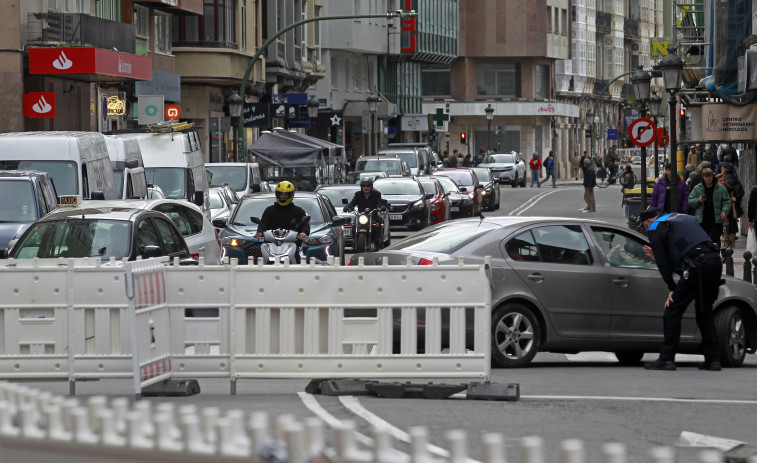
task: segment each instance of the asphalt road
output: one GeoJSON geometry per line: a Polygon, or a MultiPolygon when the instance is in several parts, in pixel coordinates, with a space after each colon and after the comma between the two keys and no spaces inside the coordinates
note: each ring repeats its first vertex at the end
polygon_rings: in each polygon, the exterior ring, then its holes
{"type": "MultiPolygon", "coordinates": [[[[546,461],[559,461],[559,444],[562,439],[577,438],[585,441],[588,461],[599,461],[602,444],[609,442],[624,442],[629,448],[629,462],[648,462],[648,448],[661,445],[674,446],[684,432],[757,443],[752,413],[757,412],[757,394],[752,382],[757,372],[757,359],[750,355],[742,368],[711,372],[698,371],[695,367],[701,356],[678,356],[679,369],[673,372],[647,371],[639,367],[620,367],[611,354],[590,352],[575,355],[538,354],[531,367],[514,370],[493,370],[492,382],[520,384],[521,398],[518,402],[487,402],[460,400],[381,399],[365,397],[327,397],[304,394],[305,380],[255,380],[239,382],[236,396],[229,395],[229,382],[218,380],[201,380],[202,393],[193,397],[149,399],[157,403],[166,400],[180,404],[191,403],[201,407],[216,406],[225,409],[239,408],[248,411],[266,410],[273,415],[290,413],[299,418],[316,415],[327,421],[334,419],[354,419],[359,433],[370,437],[372,423],[392,426],[396,447],[407,451],[403,433],[410,426],[422,425],[429,429],[431,444],[444,446],[444,432],[450,429],[464,429],[469,437],[468,450],[472,458],[481,459],[480,436],[486,432],[502,432],[507,438],[508,462],[522,462],[517,439],[531,435],[542,436],[546,444],[546,461]]],[[[621,225],[625,223],[619,186],[596,190],[597,213],[583,213],[583,188],[577,185],[563,185],[555,189],[545,186],[541,188],[502,188],[502,205],[499,211],[484,214],[509,215],[592,217],[621,225]]],[[[77,394],[83,398],[95,394],[106,394],[112,397],[131,394],[130,380],[77,383],[77,394]]],[[[693,461],[698,448],[685,446],[675,449],[680,461],[693,461]]],[[[62,394],[67,393],[67,385],[60,383],[35,383],[39,387],[62,394]]],[[[712,438],[704,437],[704,445],[715,445],[712,438]]],[[[657,356],[650,354],[644,360],[651,360],[657,356]]]]}

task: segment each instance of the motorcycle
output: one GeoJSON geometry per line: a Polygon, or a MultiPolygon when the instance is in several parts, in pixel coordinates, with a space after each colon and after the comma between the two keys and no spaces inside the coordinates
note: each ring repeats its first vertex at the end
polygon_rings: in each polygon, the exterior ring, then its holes
{"type": "MultiPolygon", "coordinates": [[[[261,244],[261,250],[262,258],[265,264],[283,263],[286,257],[290,263],[300,263],[299,248],[296,243],[298,239],[298,233],[296,230],[282,229],[265,230],[263,233],[263,238],[257,238],[261,244]]],[[[256,224],[260,225],[260,219],[256,217],[250,217],[251,221],[256,224]]],[[[306,216],[299,222],[298,226],[310,220],[310,216],[306,216]]]]}
{"type": "Polygon", "coordinates": [[[354,244],[355,252],[357,253],[372,252],[381,249],[382,243],[382,223],[377,219],[378,213],[386,209],[384,204],[378,208],[371,210],[366,209],[361,212],[357,212],[355,220],[354,244]]]}

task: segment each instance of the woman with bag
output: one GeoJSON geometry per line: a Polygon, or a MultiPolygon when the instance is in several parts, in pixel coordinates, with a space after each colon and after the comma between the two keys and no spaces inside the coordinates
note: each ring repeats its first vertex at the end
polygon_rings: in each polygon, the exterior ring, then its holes
{"type": "Polygon", "coordinates": [[[723,229],[720,240],[721,245],[721,249],[731,248],[732,249],[735,247],[736,235],[738,228],[738,220],[736,206],[737,200],[734,193],[734,189],[728,185],[725,173],[721,173],[716,176],[718,182],[725,187],[732,201],[731,212],[726,217],[723,222],[723,229]]]}

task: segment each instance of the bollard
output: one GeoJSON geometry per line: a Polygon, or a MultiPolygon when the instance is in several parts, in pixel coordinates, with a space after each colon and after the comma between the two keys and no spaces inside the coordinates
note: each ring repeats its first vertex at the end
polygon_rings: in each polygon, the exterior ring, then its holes
{"type": "Polygon", "coordinates": [[[725,272],[727,276],[734,277],[734,270],[733,249],[731,248],[726,248],[721,251],[723,255],[723,259],[725,266],[725,272]]]}
{"type": "Polygon", "coordinates": [[[751,282],[755,283],[756,281],[757,283],[757,257],[753,257],[751,260],[752,272],[752,278],[751,282]]]}
{"type": "Polygon", "coordinates": [[[751,272],[751,262],[752,256],[751,252],[747,251],[743,254],[744,259],[743,268],[743,280],[752,283],[751,272]]]}

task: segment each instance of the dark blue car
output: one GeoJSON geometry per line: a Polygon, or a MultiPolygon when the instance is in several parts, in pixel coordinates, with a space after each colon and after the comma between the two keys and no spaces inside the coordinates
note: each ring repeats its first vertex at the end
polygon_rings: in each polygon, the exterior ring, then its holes
{"type": "Polygon", "coordinates": [[[43,217],[58,207],[57,195],[53,184],[47,173],[32,171],[0,171],[0,197],[4,199],[0,205],[0,249],[6,249],[11,241],[20,237],[34,222],[43,217]]]}
{"type": "MultiPolygon", "coordinates": [[[[301,245],[301,256],[304,262],[306,258],[315,258],[325,262],[332,255],[344,265],[345,259],[345,234],[343,226],[347,219],[339,217],[329,199],[322,195],[311,192],[297,191],[293,203],[303,209],[310,218],[310,234],[301,245]]],[[[258,226],[252,222],[251,217],[260,218],[267,207],[274,204],[275,198],[273,193],[253,193],[242,198],[220,234],[226,256],[238,259],[240,264],[247,264],[249,259],[261,258],[260,243],[254,236],[258,226]]],[[[216,220],[213,224],[217,226],[224,224],[216,220]]]]}

